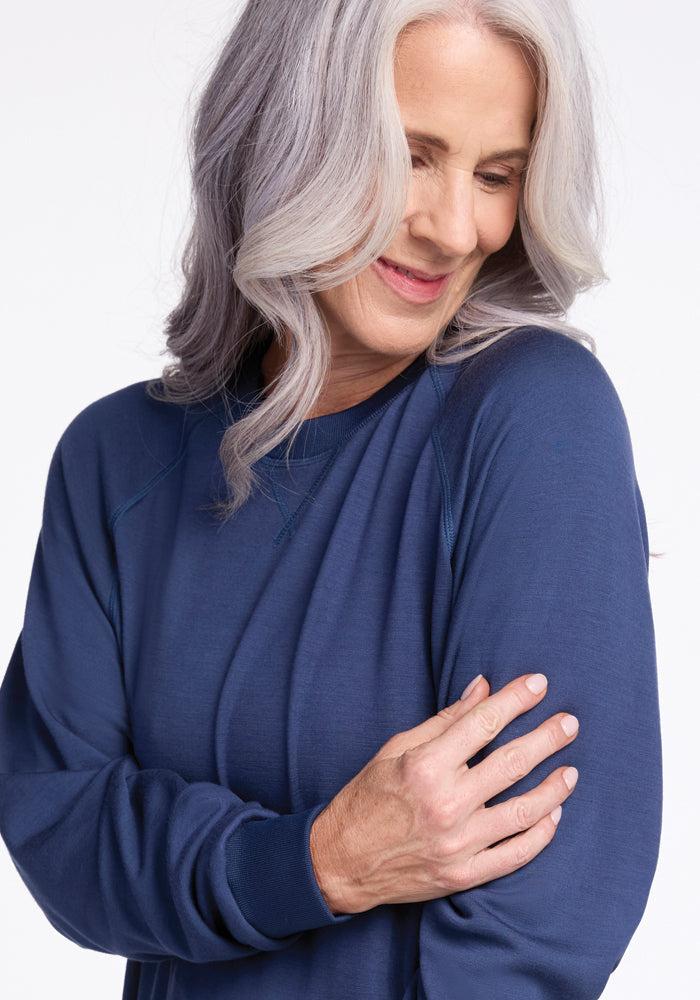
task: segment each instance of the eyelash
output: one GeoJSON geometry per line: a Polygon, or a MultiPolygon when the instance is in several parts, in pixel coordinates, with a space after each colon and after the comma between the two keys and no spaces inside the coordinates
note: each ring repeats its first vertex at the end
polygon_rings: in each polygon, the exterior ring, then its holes
{"type": "MultiPolygon", "coordinates": [[[[486,188],[494,190],[500,188],[506,188],[512,186],[512,180],[509,176],[488,172],[477,173],[477,175],[486,188]]],[[[424,158],[418,154],[411,154],[411,160],[412,168],[417,169],[423,166],[428,166],[424,158]]]]}
{"type": "Polygon", "coordinates": [[[492,188],[509,187],[512,185],[512,181],[509,176],[490,173],[482,173],[478,175],[485,186],[492,188]]]}

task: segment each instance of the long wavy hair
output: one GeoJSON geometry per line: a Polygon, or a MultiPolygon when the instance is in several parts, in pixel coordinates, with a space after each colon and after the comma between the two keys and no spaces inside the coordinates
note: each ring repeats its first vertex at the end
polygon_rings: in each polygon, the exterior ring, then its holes
{"type": "Polygon", "coordinates": [[[206,399],[232,389],[243,358],[266,337],[277,336],[286,354],[286,365],[255,408],[225,430],[220,455],[230,492],[230,513],[246,500],[255,482],[253,465],[270,450],[293,435],[319,398],[331,357],[327,333],[313,293],[352,278],[383,253],[402,220],[410,177],[410,158],[394,90],[393,69],[397,39],[408,26],[427,19],[465,20],[521,45],[535,69],[538,103],[532,146],[513,233],[505,247],[487,259],[458,312],[428,351],[431,362],[457,359],[481,350],[518,326],[535,323],[580,336],[563,319],[577,293],[603,278],[598,248],[599,190],[589,77],[568,0],[255,0],[248,0],[201,96],[192,134],[193,224],[183,261],[183,297],[167,320],[167,347],[175,361],[151,387],[152,394],[176,402],[206,399]]]}

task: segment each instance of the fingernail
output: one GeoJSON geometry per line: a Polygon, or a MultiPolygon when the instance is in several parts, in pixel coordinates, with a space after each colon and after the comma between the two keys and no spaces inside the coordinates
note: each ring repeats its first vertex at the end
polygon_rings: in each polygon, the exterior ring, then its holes
{"type": "Polygon", "coordinates": [[[480,674],[473,679],[465,689],[461,695],[460,700],[466,700],[475,688],[479,682],[482,678],[482,674],[480,674]]]}
{"type": "Polygon", "coordinates": [[[533,694],[539,694],[543,692],[547,686],[547,678],[542,674],[533,674],[526,679],[526,685],[533,694]]]}
{"type": "Polygon", "coordinates": [[[561,818],[562,812],[562,806],[558,806],[551,812],[550,817],[555,825],[559,825],[558,824],[561,818]]]}
{"type": "Polygon", "coordinates": [[[578,778],[578,772],[576,768],[572,767],[568,767],[563,773],[564,780],[569,790],[572,790],[576,785],[578,778]]]}
{"type": "Polygon", "coordinates": [[[579,726],[578,720],[572,715],[566,715],[561,720],[562,727],[567,737],[571,737],[575,735],[578,730],[579,726]]]}

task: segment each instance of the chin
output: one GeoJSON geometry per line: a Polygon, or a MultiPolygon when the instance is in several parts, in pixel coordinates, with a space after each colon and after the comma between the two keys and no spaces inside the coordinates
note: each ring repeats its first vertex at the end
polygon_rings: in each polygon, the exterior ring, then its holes
{"type": "Polygon", "coordinates": [[[372,343],[367,343],[367,347],[385,355],[397,358],[404,357],[411,360],[426,351],[433,345],[450,321],[439,324],[433,324],[427,329],[412,329],[413,325],[408,320],[386,328],[384,332],[372,338],[372,343]]]}

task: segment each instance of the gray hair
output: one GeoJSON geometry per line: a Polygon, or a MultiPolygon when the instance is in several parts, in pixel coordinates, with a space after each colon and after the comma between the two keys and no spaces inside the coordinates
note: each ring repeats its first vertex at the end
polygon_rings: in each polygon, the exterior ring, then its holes
{"type": "Polygon", "coordinates": [[[452,361],[481,350],[518,326],[536,323],[579,336],[563,320],[577,293],[603,278],[598,249],[598,179],[590,86],[574,18],[566,0],[273,0],[249,0],[225,45],[199,103],[192,139],[193,226],[183,262],[185,285],[181,301],[167,320],[167,347],[176,360],[150,390],[162,398],[180,402],[205,399],[225,391],[251,348],[273,333],[284,346],[288,362],[257,407],[225,430],[220,455],[230,490],[229,512],[243,504],[256,481],[251,467],[272,448],[291,437],[315,405],[328,371],[331,347],[312,294],[350,279],[382,254],[402,221],[410,177],[410,158],[394,91],[393,58],[398,37],[411,23],[434,19],[466,20],[522,45],[537,73],[538,105],[534,135],[514,232],[504,248],[487,259],[460,310],[428,351],[431,361],[452,361]]]}

